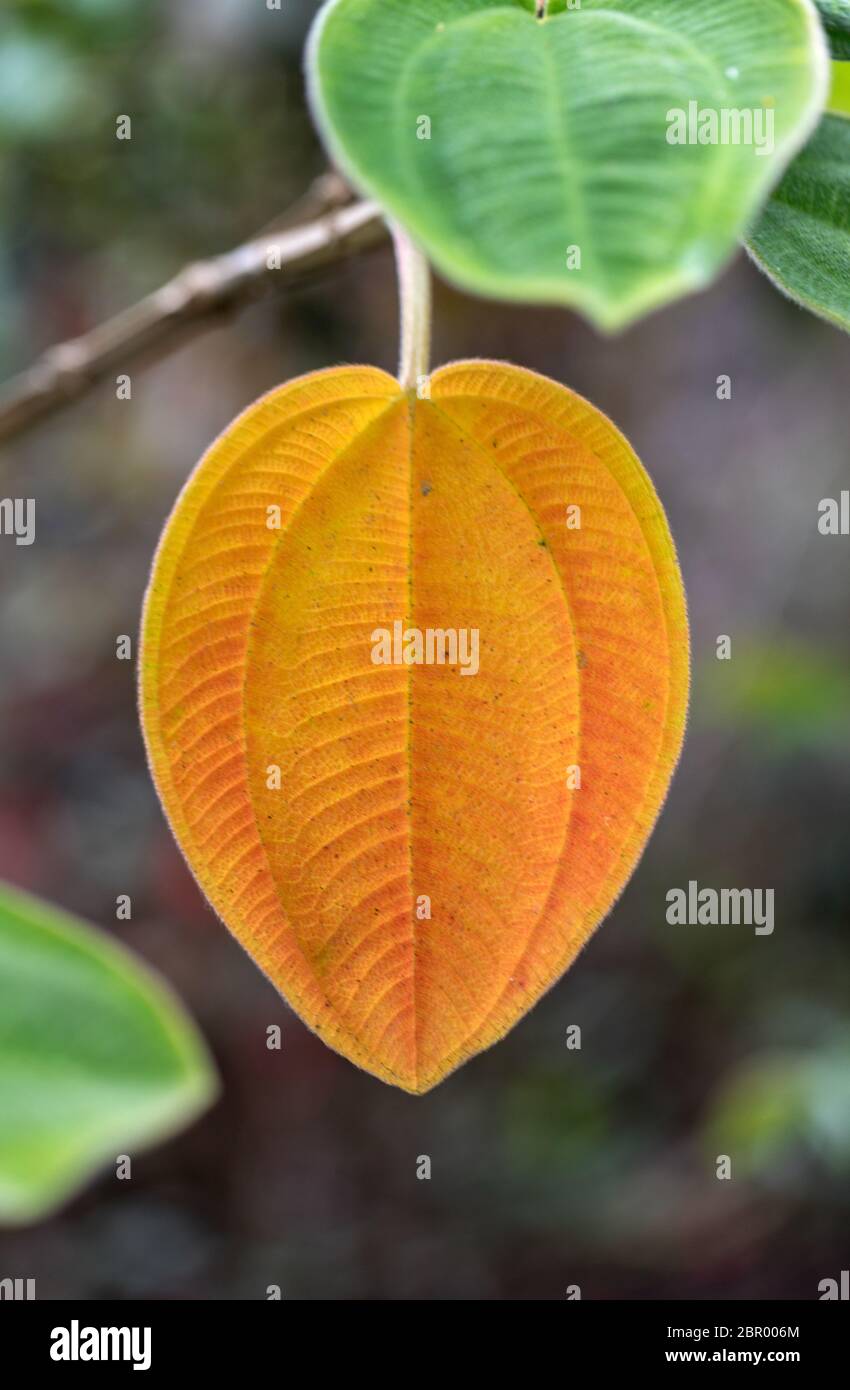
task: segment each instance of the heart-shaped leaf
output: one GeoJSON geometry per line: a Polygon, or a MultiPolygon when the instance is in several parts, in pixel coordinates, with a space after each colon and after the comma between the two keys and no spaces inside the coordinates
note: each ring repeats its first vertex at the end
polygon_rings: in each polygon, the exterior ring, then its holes
{"type": "Polygon", "coordinates": [[[398,382],[375,368],[339,368],[291,382],[253,405],[216,443],[192,476],[165,531],[149,588],[143,627],[141,707],[152,772],[178,841],[216,910],[297,1011],[332,1047],[387,1082],[419,1094],[509,1030],[570,964],[626,883],[659,812],[682,741],[689,674],[685,604],[676,558],[661,506],[638,459],[605,416],[561,386],[513,366],[462,362],[432,374],[429,399],[411,401],[398,382]]]}
{"type": "Polygon", "coordinates": [[[215,1095],[216,1083],[202,1043],[193,1026],[162,983],[108,938],[50,906],[3,886],[0,890],[0,1224],[31,1221],[57,1205],[103,1164],[123,1152],[132,1157],[142,1147],[166,1137],[195,1117],[215,1095]]]}
{"type": "Polygon", "coordinates": [[[331,0],[316,21],[307,62],[315,115],[332,154],[351,179],[378,199],[414,236],[445,275],[470,290],[509,299],[554,302],[577,307],[603,329],[614,330],[683,293],[708,285],[732,253],[776,180],[817,123],[828,87],[828,59],[823,31],[810,0],[586,0],[575,10],[553,3],[545,21],[535,19],[531,0],[331,0]]]}
{"type": "Polygon", "coordinates": [[[850,0],[815,0],[829,39],[832,56],[836,59],[845,61],[850,59],[850,0]]]}
{"type": "Polygon", "coordinates": [[[805,150],[799,155],[774,193],[746,246],[758,265],[784,293],[808,309],[846,331],[850,331],[850,119],[837,115],[827,115],[805,150]]]}

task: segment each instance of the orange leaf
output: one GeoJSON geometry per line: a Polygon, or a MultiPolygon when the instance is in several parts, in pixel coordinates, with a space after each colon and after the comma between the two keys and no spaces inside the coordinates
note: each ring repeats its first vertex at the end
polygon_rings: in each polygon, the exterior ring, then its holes
{"type": "Polygon", "coordinates": [[[156,559],[144,617],[141,702],[145,736],[157,789],[186,858],[218,913],[304,1020],[332,1047],[387,1082],[420,1094],[506,1033],[568,967],[627,882],[661,807],[682,742],[687,700],[688,644],[684,594],[663,510],[639,461],[605,416],[564,388],[515,366],[469,361],[433,373],[430,399],[411,401],[393,378],[373,368],[342,368],[310,375],[275,390],[244,413],[209,450],[178,500],[156,559]]]}

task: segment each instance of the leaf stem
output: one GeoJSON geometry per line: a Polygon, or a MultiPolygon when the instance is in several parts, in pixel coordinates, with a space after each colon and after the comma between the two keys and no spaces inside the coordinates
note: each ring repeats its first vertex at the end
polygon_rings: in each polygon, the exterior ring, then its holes
{"type": "Polygon", "coordinates": [[[430,362],[432,311],[431,280],[429,263],[424,255],[399,225],[394,222],[391,226],[395,248],[400,304],[400,350],[399,379],[404,391],[413,392],[418,389],[421,379],[427,376],[430,362]]]}

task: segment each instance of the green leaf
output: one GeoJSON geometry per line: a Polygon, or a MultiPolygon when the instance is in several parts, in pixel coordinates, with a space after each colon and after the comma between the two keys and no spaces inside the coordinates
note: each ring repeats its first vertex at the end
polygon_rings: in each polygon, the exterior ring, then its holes
{"type": "Polygon", "coordinates": [[[832,66],[832,82],[827,104],[827,110],[839,114],[850,115],[850,63],[834,62],[832,66]]]}
{"type": "Polygon", "coordinates": [[[826,115],[811,142],[793,164],[769,202],[746,246],[757,264],[787,296],[846,331],[850,331],[850,121],[839,115],[826,115]]]}
{"type": "Polygon", "coordinates": [[[39,901],[0,885],[0,1222],[10,1224],[33,1220],[56,1206],[105,1163],[172,1134],[196,1116],[215,1096],[217,1085],[204,1048],[194,1028],[166,987],[119,946],[79,921],[39,901]]]}
{"type": "Polygon", "coordinates": [[[585,0],[577,11],[553,3],[545,21],[534,18],[534,0],[331,0],[316,19],[308,50],[308,77],[316,119],[333,156],[346,173],[412,233],[445,275],[467,289],[501,298],[575,306],[605,330],[615,331],[652,309],[710,282],[729,258],[785,167],[815,126],[828,92],[828,58],[823,31],[810,0],[712,0],[712,4],[665,0],[585,0]],[[675,144],[672,113],[693,111],[716,123],[742,111],[751,125],[749,142],[727,142],[675,144]]]}
{"type": "Polygon", "coordinates": [[[850,0],[815,0],[830,42],[832,56],[839,60],[850,60],[850,0]]]}

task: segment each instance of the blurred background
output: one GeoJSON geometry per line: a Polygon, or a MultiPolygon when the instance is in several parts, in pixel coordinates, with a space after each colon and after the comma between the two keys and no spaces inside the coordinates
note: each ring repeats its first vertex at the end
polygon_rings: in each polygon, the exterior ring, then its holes
{"type": "MultiPolygon", "coordinates": [[[[152,551],[179,488],[210,440],[252,399],[290,376],[346,360],[396,369],[396,307],[392,257],[383,249],[332,270],[295,294],[261,301],[159,362],[131,366],[131,402],[107,385],[1,448],[2,494],[36,499],[37,544],[0,543],[0,875],[110,929],[172,981],[200,1023],[223,1073],[224,1097],[188,1134],[134,1160],[132,1183],[108,1174],[49,1222],[0,1236],[0,1273],[36,1277],[40,1298],[259,1299],[276,1283],[288,1299],[560,1299],[577,1283],[585,1299],[817,1298],[817,1284],[850,1265],[850,663],[850,538],[818,535],[818,502],[849,487],[850,342],[780,297],[742,255],[714,288],[606,342],[569,313],[500,306],[437,287],[435,362],[476,355],[510,359],[569,384],[606,411],[630,438],[660,489],[680,551],[693,622],[694,674],[690,733],[668,805],[638,872],[615,911],[567,976],[506,1040],[420,1100],[386,1088],[333,1054],[295,1018],[205,904],[173,844],[148,777],[136,717],[135,664],[115,660],[115,637],[136,632],[152,551]],[[692,878],[702,886],[775,888],[777,929],[769,938],[744,927],[669,927],[665,893],[692,878]],[[133,921],[115,923],[115,898],[132,894],[133,921]],[[266,1050],[266,1027],[283,1026],[283,1051],[266,1050]],[[715,1179],[717,1155],[732,1156],[733,1181],[715,1179]],[[717,636],[732,637],[732,661],[716,660],[717,636]],[[432,1157],[432,1181],[416,1180],[417,1156],[432,1157]],[[732,400],[717,401],[719,375],[732,377],[732,400]],[[583,1050],[567,1050],[566,1028],[578,1024],[583,1050]]],[[[303,100],[302,47],[316,4],[291,0],[276,12],[257,0],[5,0],[0,21],[0,379],[157,287],[189,261],[234,247],[288,208],[326,167],[303,100]],[[132,115],[132,141],[115,140],[118,115],[132,115]]]]}

